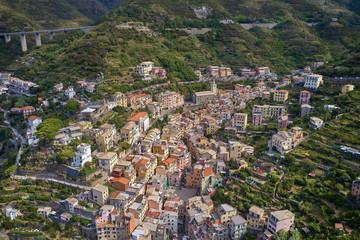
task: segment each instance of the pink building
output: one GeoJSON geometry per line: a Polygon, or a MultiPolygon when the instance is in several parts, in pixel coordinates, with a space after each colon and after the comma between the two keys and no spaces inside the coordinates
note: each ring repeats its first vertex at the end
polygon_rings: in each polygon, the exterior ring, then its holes
{"type": "Polygon", "coordinates": [[[12,108],[11,111],[14,112],[18,112],[22,114],[25,119],[28,115],[29,115],[35,111],[35,108],[31,106],[24,106],[26,107],[18,108],[12,108]]]}
{"type": "Polygon", "coordinates": [[[252,124],[255,126],[260,126],[262,125],[263,115],[261,112],[253,112],[252,117],[252,124]]]}
{"type": "Polygon", "coordinates": [[[169,171],[168,174],[168,182],[169,186],[180,186],[182,173],[181,171],[169,171]]]}
{"type": "Polygon", "coordinates": [[[280,210],[282,211],[278,211],[272,212],[270,218],[268,219],[267,230],[274,234],[280,230],[289,231],[294,225],[294,219],[295,215],[289,211],[287,210],[280,210]]]}
{"type": "Polygon", "coordinates": [[[283,129],[287,127],[289,123],[288,118],[288,116],[286,115],[282,116],[278,119],[278,129],[283,129]]]}
{"type": "Polygon", "coordinates": [[[299,103],[300,105],[305,104],[310,104],[310,99],[311,95],[309,91],[301,91],[300,94],[299,99],[299,103]]]}
{"type": "Polygon", "coordinates": [[[158,195],[152,195],[148,197],[148,206],[149,210],[155,210],[160,211],[161,209],[162,202],[160,196],[158,195]]]}
{"type": "Polygon", "coordinates": [[[77,84],[78,87],[81,88],[86,86],[87,85],[87,81],[78,81],[77,84]]]}
{"type": "Polygon", "coordinates": [[[219,155],[219,159],[224,161],[227,162],[230,160],[229,157],[229,152],[225,151],[224,152],[220,152],[219,155]]]}
{"type": "Polygon", "coordinates": [[[160,194],[164,193],[168,184],[168,180],[166,175],[155,175],[148,183],[146,187],[147,187],[147,190],[153,188],[155,188],[160,194]]]}
{"type": "Polygon", "coordinates": [[[167,73],[166,70],[160,67],[155,67],[151,69],[152,73],[153,74],[154,74],[158,76],[160,78],[165,78],[167,77],[167,73]]]}
{"type": "Polygon", "coordinates": [[[178,202],[176,201],[171,200],[167,200],[164,204],[164,211],[173,212],[177,212],[178,208],[178,202]]]}
{"type": "Polygon", "coordinates": [[[104,205],[99,211],[98,215],[95,217],[95,221],[96,225],[98,223],[110,221],[110,218],[113,221],[115,221],[115,217],[117,213],[117,211],[119,210],[115,209],[113,205],[104,205]]]}
{"type": "Polygon", "coordinates": [[[353,180],[352,186],[351,193],[354,197],[355,195],[355,198],[358,202],[360,199],[360,177],[358,177],[354,182],[353,180]]]}

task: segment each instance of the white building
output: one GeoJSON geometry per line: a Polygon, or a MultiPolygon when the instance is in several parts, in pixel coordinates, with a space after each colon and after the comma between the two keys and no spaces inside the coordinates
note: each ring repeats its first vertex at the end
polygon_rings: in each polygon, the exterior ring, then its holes
{"type": "Polygon", "coordinates": [[[42,119],[40,117],[34,116],[30,116],[28,119],[28,125],[31,127],[36,127],[42,123],[42,119]]]}
{"type": "Polygon", "coordinates": [[[229,110],[223,110],[221,113],[221,118],[223,121],[227,121],[231,119],[231,111],[229,110]]]}
{"type": "Polygon", "coordinates": [[[178,213],[176,212],[164,211],[163,214],[164,214],[163,219],[165,225],[167,229],[171,231],[175,234],[177,234],[178,230],[178,213]]]}
{"type": "Polygon", "coordinates": [[[6,207],[5,212],[6,217],[10,217],[11,220],[14,220],[20,213],[20,211],[12,206],[8,206],[10,207],[6,207]]]}
{"type": "Polygon", "coordinates": [[[71,165],[74,167],[83,167],[86,162],[92,162],[91,149],[91,145],[89,144],[83,143],[79,145],[78,145],[74,156],[73,157],[73,161],[71,165]]]}
{"type": "Polygon", "coordinates": [[[334,110],[335,109],[341,109],[335,105],[324,105],[324,109],[330,111],[334,110]]]}
{"type": "Polygon", "coordinates": [[[316,90],[319,86],[319,85],[323,83],[323,76],[321,75],[307,75],[305,81],[304,87],[307,88],[316,90]]]}
{"type": "Polygon", "coordinates": [[[246,220],[242,217],[240,215],[236,215],[231,218],[229,226],[230,230],[230,236],[232,240],[241,239],[244,235],[246,233],[247,225],[247,220],[246,220]]]}
{"type": "Polygon", "coordinates": [[[105,153],[100,153],[97,155],[99,166],[110,175],[113,169],[117,163],[118,161],[118,157],[116,152],[109,152],[105,153]]]}
{"type": "Polygon", "coordinates": [[[316,117],[311,117],[310,120],[310,125],[309,123],[310,127],[312,127],[314,129],[320,128],[324,126],[324,121],[316,117]]]}
{"type": "Polygon", "coordinates": [[[69,87],[69,88],[65,90],[65,96],[66,96],[70,99],[72,99],[76,94],[76,92],[75,92],[73,87],[69,87]]]}

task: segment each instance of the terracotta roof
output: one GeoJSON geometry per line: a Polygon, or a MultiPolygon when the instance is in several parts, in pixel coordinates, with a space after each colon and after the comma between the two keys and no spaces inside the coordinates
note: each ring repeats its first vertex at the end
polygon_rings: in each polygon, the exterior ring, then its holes
{"type": "Polygon", "coordinates": [[[212,167],[209,167],[205,168],[203,172],[203,176],[206,177],[213,174],[213,172],[212,167]]]}
{"type": "Polygon", "coordinates": [[[119,177],[121,178],[115,178],[111,180],[113,184],[114,183],[118,182],[124,184],[128,184],[129,182],[129,180],[123,177],[119,177]]]}
{"type": "Polygon", "coordinates": [[[146,214],[146,216],[154,218],[159,218],[160,214],[160,212],[150,212],[149,210],[146,214]]]}
{"type": "Polygon", "coordinates": [[[335,223],[335,228],[339,229],[338,228],[344,229],[342,228],[344,228],[342,223],[335,223]]]}
{"type": "Polygon", "coordinates": [[[145,166],[148,162],[148,160],[144,159],[139,160],[136,164],[137,165],[144,165],[145,166]]]}
{"type": "Polygon", "coordinates": [[[144,117],[149,113],[145,112],[139,112],[137,113],[136,113],[131,116],[126,120],[129,121],[133,121],[135,122],[141,120],[139,119],[144,117]]]}
{"type": "Polygon", "coordinates": [[[135,95],[135,98],[140,98],[150,96],[149,94],[143,93],[141,94],[135,95]]]}
{"type": "Polygon", "coordinates": [[[36,109],[34,107],[30,106],[26,106],[20,109],[25,110],[36,109]]]}
{"type": "Polygon", "coordinates": [[[305,90],[300,92],[302,93],[306,93],[310,94],[310,92],[305,90]]]}
{"type": "Polygon", "coordinates": [[[169,158],[165,160],[159,165],[162,165],[167,166],[174,162],[174,159],[170,158],[169,158]]]}
{"type": "Polygon", "coordinates": [[[113,192],[110,196],[110,198],[115,198],[121,193],[119,192],[113,192]]]}
{"type": "Polygon", "coordinates": [[[40,117],[34,116],[30,116],[28,119],[32,121],[36,120],[37,119],[42,119],[40,117]]]}

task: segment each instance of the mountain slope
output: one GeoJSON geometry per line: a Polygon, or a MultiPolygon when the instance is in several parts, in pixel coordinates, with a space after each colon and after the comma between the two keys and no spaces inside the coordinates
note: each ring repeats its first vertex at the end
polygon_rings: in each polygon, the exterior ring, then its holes
{"type": "Polygon", "coordinates": [[[308,1],[298,0],[277,0],[261,1],[239,0],[190,0],[186,1],[176,0],[134,0],[128,1],[108,15],[106,20],[90,33],[76,33],[58,37],[57,41],[32,52],[37,64],[20,68],[18,73],[29,79],[51,79],[55,82],[66,79],[70,82],[86,77],[95,77],[99,72],[103,72],[109,80],[109,84],[131,82],[132,69],[141,61],[149,60],[168,69],[170,80],[178,78],[188,80],[194,79],[193,70],[217,64],[231,66],[236,73],[241,67],[266,65],[281,74],[295,68],[302,67],[314,61],[334,61],[357,51],[360,44],[360,36],[356,22],[359,15],[334,2],[330,12],[308,1]],[[227,18],[239,22],[279,22],[275,29],[257,28],[246,30],[239,24],[220,25],[219,21],[227,18]],[[142,22],[151,29],[153,36],[140,33],[133,29],[120,29],[115,26],[125,22],[142,22]],[[203,35],[192,36],[182,31],[176,31],[175,28],[193,28],[209,27],[213,30],[203,35]],[[199,9],[205,6],[207,19],[199,19],[194,9],[199,9]],[[316,27],[309,27],[306,22],[320,22],[316,27]],[[339,22],[331,22],[334,17],[339,17],[339,22]],[[338,5],[340,10],[333,11],[338,5]]]}
{"type": "Polygon", "coordinates": [[[109,9],[120,5],[121,0],[65,0],[61,1],[57,0],[29,0],[25,1],[19,0],[0,0],[0,32],[6,32],[53,28],[79,26],[93,24],[94,20],[105,15],[109,12],[109,9]]]}

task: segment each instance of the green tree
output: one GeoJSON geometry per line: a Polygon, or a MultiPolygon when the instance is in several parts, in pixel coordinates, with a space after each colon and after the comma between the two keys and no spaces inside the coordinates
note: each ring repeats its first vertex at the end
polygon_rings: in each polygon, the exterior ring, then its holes
{"type": "Polygon", "coordinates": [[[276,240],[288,240],[289,235],[288,232],[285,231],[281,229],[282,230],[280,230],[276,233],[273,235],[273,239],[276,240]]]}
{"type": "Polygon", "coordinates": [[[37,130],[36,134],[37,136],[40,140],[42,140],[46,142],[53,140],[56,135],[57,135],[57,131],[62,127],[62,121],[59,119],[54,118],[50,118],[45,120],[37,127],[38,132],[37,130]]]}
{"type": "Polygon", "coordinates": [[[61,152],[61,153],[57,155],[57,160],[62,163],[66,163],[69,159],[72,159],[74,155],[74,151],[67,149],[61,152]]]}
{"type": "Polygon", "coordinates": [[[75,112],[79,111],[79,102],[75,100],[70,100],[65,106],[64,108],[66,112],[70,112],[72,114],[77,113],[75,112]]]}

